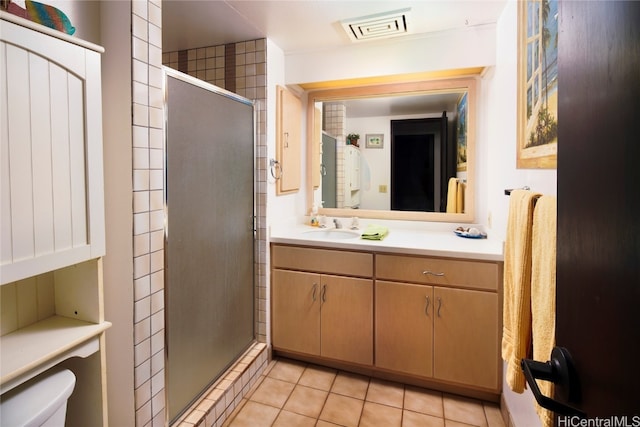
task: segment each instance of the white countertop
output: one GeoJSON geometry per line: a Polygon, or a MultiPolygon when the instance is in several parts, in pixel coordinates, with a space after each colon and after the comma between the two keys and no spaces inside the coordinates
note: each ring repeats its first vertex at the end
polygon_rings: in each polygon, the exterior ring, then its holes
{"type": "MultiPolygon", "coordinates": [[[[459,237],[453,232],[459,224],[465,227],[474,226],[469,224],[433,223],[422,223],[402,221],[366,220],[360,220],[359,232],[361,234],[368,224],[374,224],[388,227],[389,233],[385,238],[379,241],[362,239],[358,236],[346,239],[316,238],[312,237],[310,232],[319,228],[301,224],[284,224],[270,227],[269,241],[273,243],[280,243],[329,248],[422,255],[495,261],[503,261],[503,241],[498,239],[492,239],[489,232],[486,239],[474,239],[459,237]]],[[[342,218],[343,228],[348,229],[351,222],[349,218],[342,218]]],[[[329,220],[330,228],[334,225],[329,220]]]]}

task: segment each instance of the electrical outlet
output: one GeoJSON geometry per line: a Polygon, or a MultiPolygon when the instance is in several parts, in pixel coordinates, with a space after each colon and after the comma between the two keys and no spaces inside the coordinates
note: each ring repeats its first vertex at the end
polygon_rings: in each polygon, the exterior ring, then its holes
{"type": "Polygon", "coordinates": [[[379,192],[382,193],[387,193],[387,185],[379,185],[379,192]]]}

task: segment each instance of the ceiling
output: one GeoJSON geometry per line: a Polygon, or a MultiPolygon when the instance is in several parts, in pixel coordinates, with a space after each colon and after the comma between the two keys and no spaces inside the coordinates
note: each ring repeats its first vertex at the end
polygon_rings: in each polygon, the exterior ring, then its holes
{"type": "MultiPolygon", "coordinates": [[[[352,42],[340,21],[410,8],[406,13],[408,33],[399,37],[426,37],[429,33],[448,31],[475,26],[492,25],[496,23],[506,4],[506,0],[367,0],[350,1],[340,0],[288,0],[284,1],[262,0],[162,0],[163,30],[163,51],[168,52],[264,38],[268,38],[287,54],[334,49],[358,43],[391,44],[398,38],[379,39],[352,42]]],[[[361,100],[351,100],[347,109],[349,117],[383,116],[397,114],[413,114],[427,110],[431,112],[451,111],[450,106],[455,104],[459,94],[452,94],[448,97],[438,96],[402,97],[361,100]]]]}
{"type": "MultiPolygon", "coordinates": [[[[407,15],[408,34],[401,37],[424,37],[427,33],[453,30],[468,27],[495,24],[506,4],[506,0],[371,0],[367,1],[323,0],[288,0],[284,1],[262,0],[162,0],[163,51],[167,52],[263,38],[270,38],[285,54],[292,53],[339,48],[353,43],[341,25],[341,21],[409,8],[407,15]]],[[[355,43],[392,43],[393,39],[359,42],[355,43]]]]}

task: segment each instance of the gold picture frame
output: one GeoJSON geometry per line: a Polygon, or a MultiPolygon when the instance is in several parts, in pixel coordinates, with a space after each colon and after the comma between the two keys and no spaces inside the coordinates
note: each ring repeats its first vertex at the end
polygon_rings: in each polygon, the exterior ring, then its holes
{"type": "Polygon", "coordinates": [[[518,2],[517,43],[518,48],[517,59],[517,169],[557,169],[558,90],[557,77],[558,4],[558,0],[525,0],[518,2]]]}

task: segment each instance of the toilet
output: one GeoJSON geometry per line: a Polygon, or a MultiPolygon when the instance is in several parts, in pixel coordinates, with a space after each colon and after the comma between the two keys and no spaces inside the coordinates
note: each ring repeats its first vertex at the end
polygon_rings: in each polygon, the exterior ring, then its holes
{"type": "Polygon", "coordinates": [[[74,374],[69,370],[62,370],[42,374],[0,396],[0,426],[5,427],[63,427],[65,423],[67,402],[74,389],[76,379],[74,374]]]}

